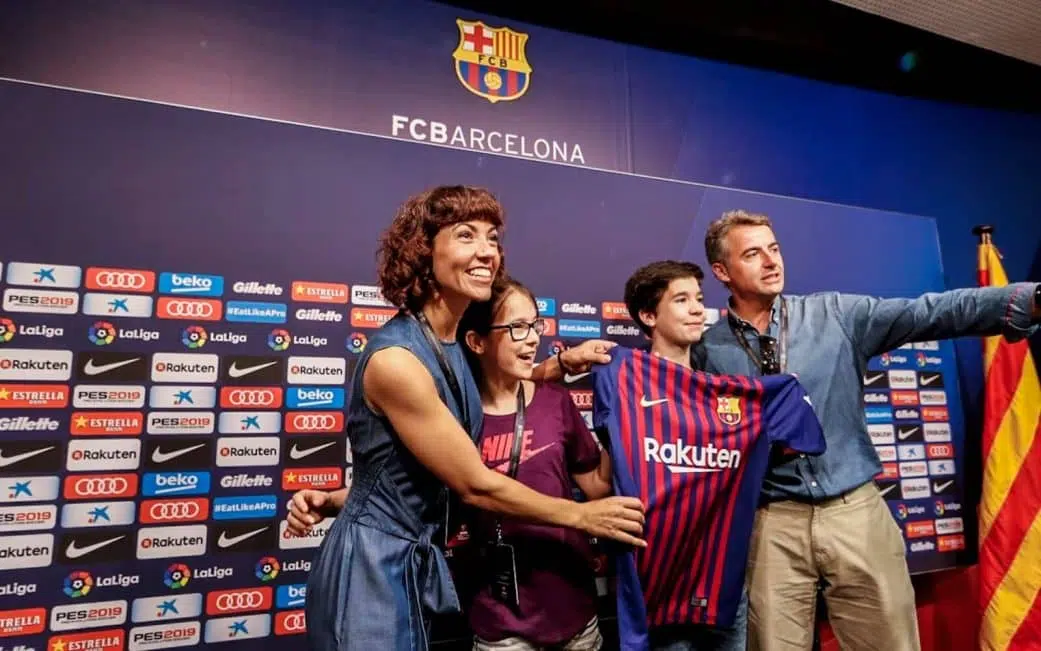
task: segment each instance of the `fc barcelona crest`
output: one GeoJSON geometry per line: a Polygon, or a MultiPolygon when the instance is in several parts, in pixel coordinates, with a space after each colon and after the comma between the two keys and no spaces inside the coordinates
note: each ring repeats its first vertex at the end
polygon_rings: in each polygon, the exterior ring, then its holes
{"type": "Polygon", "coordinates": [[[525,49],[528,35],[505,27],[492,28],[479,21],[468,21],[457,19],[460,37],[459,43],[453,54],[457,76],[467,90],[492,102],[515,100],[525,94],[529,86],[532,69],[526,58],[525,49]]]}
{"type": "Polygon", "coordinates": [[[725,396],[720,396],[716,398],[716,413],[719,418],[724,424],[732,426],[739,424],[742,419],[741,401],[739,397],[725,396]]]}

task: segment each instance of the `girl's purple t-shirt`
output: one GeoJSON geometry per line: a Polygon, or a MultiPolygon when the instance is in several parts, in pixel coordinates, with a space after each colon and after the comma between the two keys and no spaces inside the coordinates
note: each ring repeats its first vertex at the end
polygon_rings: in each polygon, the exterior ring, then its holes
{"type": "MultiPolygon", "coordinates": [[[[587,534],[573,529],[536,524],[503,518],[504,541],[514,546],[521,607],[515,610],[490,595],[491,570],[478,562],[471,566],[476,590],[469,614],[471,628],[478,637],[491,641],[517,636],[537,645],[553,645],[569,640],[582,630],[597,611],[597,597],[590,540],[587,534]]],[[[534,490],[554,497],[573,499],[571,475],[593,471],[600,464],[600,448],[564,387],[551,384],[539,384],[525,412],[524,437],[516,479],[534,490]]],[[[507,474],[513,445],[514,415],[486,415],[478,446],[483,460],[488,467],[507,474]]],[[[479,546],[494,541],[496,514],[479,511],[473,518],[470,545],[479,546]]]]}

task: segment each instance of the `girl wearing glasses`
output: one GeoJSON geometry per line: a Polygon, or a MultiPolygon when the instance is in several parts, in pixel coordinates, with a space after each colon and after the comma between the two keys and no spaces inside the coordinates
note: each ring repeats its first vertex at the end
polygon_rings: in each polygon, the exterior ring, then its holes
{"type": "MultiPolygon", "coordinates": [[[[546,323],[538,315],[534,295],[518,282],[509,279],[494,289],[490,301],[470,304],[460,323],[459,333],[480,393],[485,422],[477,444],[486,467],[511,476],[542,494],[571,500],[573,480],[589,500],[604,497],[612,491],[609,455],[600,449],[564,386],[531,381],[534,359],[546,323]],[[514,437],[518,429],[522,430],[518,445],[514,437]]],[[[475,637],[473,651],[532,651],[546,647],[571,650],[597,650],[603,645],[596,618],[597,600],[589,537],[579,531],[501,517],[491,512],[477,512],[470,518],[470,546],[479,560],[463,571],[474,593],[468,615],[475,637]],[[514,559],[517,593],[503,600],[495,551],[499,545],[509,545],[514,559]]]]}
{"type": "Polygon", "coordinates": [[[485,466],[474,442],[482,430],[482,399],[456,337],[459,321],[472,302],[489,300],[495,280],[501,278],[502,252],[499,235],[503,220],[501,204],[484,189],[445,185],[408,199],[380,241],[378,277],[383,296],[401,310],[371,337],[350,380],[346,418],[355,471],[351,490],[298,492],[293,498],[288,523],[290,533],[303,533],[325,516],[338,513],[315,555],[308,578],[305,609],[308,648],[312,651],[426,651],[431,615],[459,612],[460,604],[442,548],[450,528],[449,490],[471,507],[563,527],[642,546],[643,507],[637,499],[612,497],[580,504],[544,495],[485,466]]]}

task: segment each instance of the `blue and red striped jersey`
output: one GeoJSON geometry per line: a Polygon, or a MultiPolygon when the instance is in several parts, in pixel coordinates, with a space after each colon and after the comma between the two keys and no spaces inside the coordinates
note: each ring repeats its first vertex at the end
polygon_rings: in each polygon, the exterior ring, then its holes
{"type": "Polygon", "coordinates": [[[619,495],[640,497],[646,508],[645,547],[617,553],[617,607],[621,649],[646,649],[648,627],[677,624],[732,625],[741,596],[752,528],[761,487],[772,449],[779,453],[800,452],[819,455],[826,449],[823,432],[806,392],[792,374],[760,377],[712,375],[691,370],[645,351],[615,347],[610,364],[594,367],[594,427],[608,434],[615,492],[619,495]]]}

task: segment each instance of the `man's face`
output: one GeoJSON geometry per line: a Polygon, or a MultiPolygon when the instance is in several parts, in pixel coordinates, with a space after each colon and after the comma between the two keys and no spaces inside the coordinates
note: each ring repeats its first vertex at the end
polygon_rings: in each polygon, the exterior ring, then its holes
{"type": "Polygon", "coordinates": [[[725,239],[725,253],[724,262],[712,264],[713,272],[720,281],[729,285],[731,292],[737,294],[771,297],[779,295],[784,289],[784,267],[780,247],[771,228],[767,226],[736,226],[730,230],[725,239]]]}
{"type": "Polygon", "coordinates": [[[641,320],[654,329],[654,334],[675,345],[682,346],[692,345],[701,339],[704,328],[705,317],[702,292],[696,277],[686,277],[672,280],[660,300],[654,313],[644,312],[640,314],[641,320]]]}

